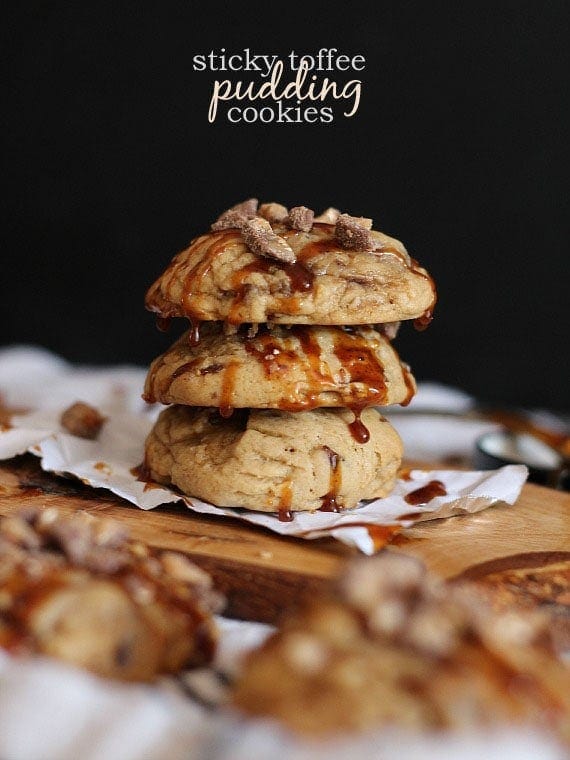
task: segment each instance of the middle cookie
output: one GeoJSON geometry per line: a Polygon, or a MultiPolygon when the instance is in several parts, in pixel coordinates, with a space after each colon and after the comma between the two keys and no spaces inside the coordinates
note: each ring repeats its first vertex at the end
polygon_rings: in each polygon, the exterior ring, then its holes
{"type": "Polygon", "coordinates": [[[399,358],[388,339],[371,327],[361,326],[347,329],[342,327],[297,325],[291,327],[275,326],[270,330],[264,327],[253,338],[240,331],[232,335],[224,334],[221,323],[204,323],[198,345],[190,345],[190,333],[186,333],[165,353],[152,362],[145,384],[144,398],[149,402],[220,408],[222,414],[234,408],[273,408],[289,411],[300,411],[323,407],[345,407],[357,409],[370,405],[406,404],[412,397],[416,388],[414,378],[399,358]]]}

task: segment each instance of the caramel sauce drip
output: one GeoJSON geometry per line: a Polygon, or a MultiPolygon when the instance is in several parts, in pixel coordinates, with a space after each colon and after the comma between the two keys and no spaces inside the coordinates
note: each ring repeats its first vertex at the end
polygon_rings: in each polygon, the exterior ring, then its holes
{"type": "Polygon", "coordinates": [[[324,445],[323,448],[328,457],[330,465],[330,484],[328,493],[322,497],[322,504],[318,511],[331,512],[337,513],[342,511],[342,507],[338,504],[337,499],[341,483],[340,456],[328,446],[324,445]]]}
{"type": "Polygon", "coordinates": [[[193,307],[191,302],[195,291],[199,290],[204,277],[208,274],[214,261],[219,255],[225,251],[230,243],[242,239],[238,230],[230,230],[214,234],[208,247],[202,259],[193,267],[189,271],[184,280],[181,306],[186,316],[192,319],[199,319],[200,315],[193,307]]]}
{"type": "MultiPolygon", "coordinates": [[[[407,503],[414,506],[428,503],[432,499],[438,496],[443,496],[448,494],[443,483],[438,480],[432,480],[424,486],[413,491],[406,495],[404,498],[407,503]]],[[[403,515],[401,519],[410,519],[403,515]]]]}
{"type": "Polygon", "coordinates": [[[144,491],[161,488],[161,485],[152,480],[147,463],[144,461],[139,465],[131,469],[130,468],[130,473],[140,482],[144,483],[144,491]]]}
{"type": "Polygon", "coordinates": [[[201,321],[191,318],[189,320],[190,324],[189,337],[189,344],[193,347],[197,346],[200,342],[200,335],[201,321]]]}
{"type": "Polygon", "coordinates": [[[235,387],[235,380],[239,364],[235,363],[229,363],[224,369],[222,377],[222,384],[220,394],[220,398],[219,413],[221,417],[228,418],[233,414],[234,408],[232,403],[235,387]]]}
{"type": "Polygon", "coordinates": [[[284,522],[292,522],[294,519],[294,515],[292,511],[287,509],[281,509],[281,507],[278,511],[278,517],[279,521],[284,522]]]}
{"type": "Polygon", "coordinates": [[[370,433],[368,429],[364,424],[361,419],[362,408],[352,406],[350,409],[354,415],[354,420],[348,424],[349,431],[352,437],[357,443],[364,444],[368,442],[370,438],[370,433]]]}
{"type": "Polygon", "coordinates": [[[278,510],[277,512],[279,521],[284,522],[290,522],[294,520],[294,515],[290,508],[292,500],[292,486],[291,481],[287,480],[283,484],[280,496],[278,510]]]}
{"type": "Polygon", "coordinates": [[[163,317],[157,315],[155,320],[157,329],[162,332],[167,332],[169,329],[172,321],[172,317],[163,317]]]}

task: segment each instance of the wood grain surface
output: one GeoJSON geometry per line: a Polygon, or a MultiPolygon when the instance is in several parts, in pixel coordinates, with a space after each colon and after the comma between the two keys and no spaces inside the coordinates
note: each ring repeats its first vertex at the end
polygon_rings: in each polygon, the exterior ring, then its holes
{"type": "MultiPolygon", "coordinates": [[[[346,560],[357,555],[356,551],[332,539],[306,540],[282,537],[230,518],[207,517],[190,512],[185,506],[177,505],[143,511],[107,491],[89,488],[76,481],[44,473],[35,457],[27,455],[0,463],[0,515],[6,515],[24,506],[55,507],[65,514],[80,510],[115,518],[128,527],[134,537],[155,547],[180,550],[213,575],[216,586],[226,594],[228,601],[226,613],[232,616],[274,623],[283,611],[296,605],[305,595],[316,593],[338,574],[346,560]]],[[[570,563],[570,495],[530,484],[525,486],[516,506],[500,505],[474,515],[421,523],[393,537],[388,549],[421,558],[430,570],[447,579],[459,577],[483,577],[513,567],[546,567],[550,564],[570,563]]]]}

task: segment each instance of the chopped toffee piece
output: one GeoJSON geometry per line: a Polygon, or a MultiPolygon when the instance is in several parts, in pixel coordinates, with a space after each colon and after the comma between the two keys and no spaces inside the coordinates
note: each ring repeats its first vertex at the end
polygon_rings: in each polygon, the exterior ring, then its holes
{"type": "Polygon", "coordinates": [[[340,211],[333,207],[329,207],[318,216],[314,218],[314,222],[330,224],[336,224],[337,221],[340,215],[340,211]]]}
{"type": "Polygon", "coordinates": [[[82,438],[92,440],[96,439],[106,419],[97,409],[83,402],[76,402],[65,410],[62,414],[60,421],[63,428],[73,435],[82,438]]]}
{"type": "Polygon", "coordinates": [[[341,214],[336,222],[335,231],[335,237],[343,248],[351,250],[370,250],[372,247],[372,237],[369,232],[372,225],[372,220],[360,217],[353,217],[347,214],[341,214]]]}
{"type": "Polygon", "coordinates": [[[257,212],[258,199],[252,198],[237,204],[221,214],[214,224],[210,225],[213,231],[220,231],[225,229],[234,228],[240,229],[246,221],[255,217],[257,212]]]}
{"type": "Polygon", "coordinates": [[[288,216],[287,223],[291,228],[299,231],[308,232],[312,229],[314,218],[314,212],[310,209],[304,206],[298,206],[291,209],[288,216]]]}
{"type": "Polygon", "coordinates": [[[276,234],[267,220],[259,218],[255,218],[247,221],[240,230],[244,241],[248,248],[255,254],[274,259],[290,264],[295,263],[296,259],[294,252],[283,238],[276,234]]]}
{"type": "Polygon", "coordinates": [[[258,215],[262,217],[271,223],[284,223],[289,215],[289,211],[286,207],[278,203],[272,202],[270,203],[262,204],[259,209],[258,215]]]}

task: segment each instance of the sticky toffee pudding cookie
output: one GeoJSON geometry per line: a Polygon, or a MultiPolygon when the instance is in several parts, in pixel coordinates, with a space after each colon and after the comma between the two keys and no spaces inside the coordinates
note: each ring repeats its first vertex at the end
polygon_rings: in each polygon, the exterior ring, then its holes
{"type": "Polygon", "coordinates": [[[364,409],[353,436],[349,426],[355,422],[353,413],[346,409],[318,409],[301,413],[267,410],[236,410],[227,420],[220,416],[217,410],[176,405],[163,411],[147,439],[145,454],[145,464],[151,478],[159,483],[178,487],[182,492],[220,506],[241,507],[284,514],[300,510],[318,510],[331,511],[355,507],[360,500],[382,497],[392,489],[402,457],[402,445],[397,433],[375,408],[364,409]],[[365,445],[357,439],[363,427],[368,438],[365,445]]]}
{"type": "Polygon", "coordinates": [[[191,335],[187,332],[165,353],[152,362],[145,386],[146,401],[199,406],[210,406],[224,409],[250,407],[299,411],[322,407],[361,407],[369,405],[405,404],[415,393],[415,382],[407,367],[401,363],[389,340],[380,332],[370,327],[356,327],[350,330],[329,326],[322,327],[301,325],[258,329],[252,337],[244,327],[232,335],[226,335],[220,323],[208,323],[203,326],[199,343],[191,346],[191,335]]]}
{"type": "Polygon", "coordinates": [[[570,671],[554,657],[543,616],[512,613],[497,614],[464,592],[427,575],[419,562],[406,556],[388,553],[373,559],[360,560],[350,566],[336,588],[313,599],[299,612],[285,619],[280,629],[260,649],[252,653],[234,692],[233,703],[246,714],[274,718],[301,734],[332,735],[340,732],[368,730],[385,725],[415,730],[494,728],[507,724],[534,725],[570,741],[570,671]]]}
{"type": "Polygon", "coordinates": [[[225,212],[212,227],[212,231],[195,239],[188,248],[179,253],[147,293],[146,306],[161,318],[186,317],[196,322],[223,320],[232,324],[257,323],[340,325],[384,323],[407,319],[430,320],[435,300],[435,289],[431,277],[409,255],[401,242],[371,228],[372,220],[327,211],[320,222],[306,206],[288,210],[278,204],[263,204],[257,212],[257,202],[253,199],[225,212]]]}
{"type": "Polygon", "coordinates": [[[221,608],[221,597],[213,591],[210,577],[182,555],[174,552],[156,552],[139,542],[131,541],[122,526],[110,520],[95,518],[85,513],[63,518],[52,508],[44,510],[28,510],[0,520],[0,646],[17,655],[36,653],[55,657],[103,676],[130,681],[151,681],[160,674],[176,673],[183,668],[205,664],[213,657],[217,639],[217,631],[211,614],[221,608]]]}

